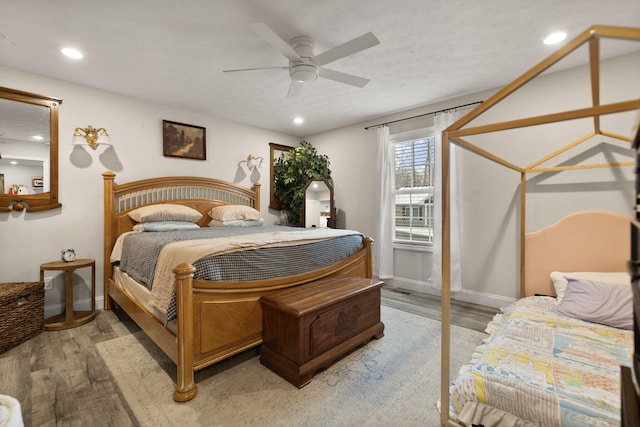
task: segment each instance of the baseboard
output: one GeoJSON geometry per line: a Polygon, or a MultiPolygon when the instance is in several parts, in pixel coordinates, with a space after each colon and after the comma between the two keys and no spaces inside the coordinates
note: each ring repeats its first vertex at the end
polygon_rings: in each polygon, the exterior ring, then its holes
{"type": "Polygon", "coordinates": [[[486,306],[496,308],[500,308],[514,302],[516,299],[514,298],[491,294],[484,293],[471,290],[466,290],[464,289],[460,291],[452,293],[452,298],[457,300],[486,306]]]}
{"type": "MultiPolygon", "coordinates": [[[[60,314],[65,311],[65,306],[62,302],[58,304],[48,305],[44,307],[44,318],[46,319],[56,315],[60,314]]],[[[91,299],[84,299],[82,300],[74,301],[74,309],[77,311],[91,311],[91,299]]],[[[96,297],[95,302],[96,310],[101,310],[104,306],[104,297],[100,296],[101,297],[96,297]]]]}
{"type": "Polygon", "coordinates": [[[415,292],[428,294],[433,295],[440,296],[440,291],[432,287],[426,282],[413,280],[412,279],[398,278],[397,277],[392,279],[385,279],[384,281],[386,285],[396,288],[415,292]]]}
{"type": "MultiPolygon", "coordinates": [[[[468,302],[495,308],[501,308],[515,301],[514,298],[507,297],[470,290],[464,289],[450,293],[453,300],[468,302]]],[[[441,291],[431,286],[428,282],[418,281],[410,279],[401,278],[385,279],[385,284],[389,286],[404,290],[431,295],[441,297],[441,291]]]]}

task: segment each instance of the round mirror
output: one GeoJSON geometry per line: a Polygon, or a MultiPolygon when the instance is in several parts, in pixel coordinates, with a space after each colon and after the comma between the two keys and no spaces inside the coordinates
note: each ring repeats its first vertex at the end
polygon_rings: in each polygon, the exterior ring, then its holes
{"type": "Polygon", "coordinates": [[[58,200],[58,105],[62,100],[7,88],[0,87],[0,211],[23,210],[30,212],[56,208],[61,206],[58,200]]]}

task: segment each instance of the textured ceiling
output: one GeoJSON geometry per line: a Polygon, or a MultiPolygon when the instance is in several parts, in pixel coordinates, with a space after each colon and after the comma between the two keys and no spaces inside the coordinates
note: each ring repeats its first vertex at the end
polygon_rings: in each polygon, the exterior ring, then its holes
{"type": "MultiPolygon", "coordinates": [[[[181,1],[123,0],[0,0],[0,64],[44,75],[299,136],[306,136],[433,102],[507,84],[553,52],[555,48],[542,45],[542,38],[552,30],[564,29],[571,38],[595,24],[604,25],[637,26],[640,21],[640,1],[636,0],[396,0],[307,0],[185,0],[181,1]],[[305,85],[299,98],[286,98],[290,80],[287,71],[278,69],[224,74],[223,69],[287,66],[287,60],[251,30],[249,23],[265,22],[286,40],[302,34],[314,38],[316,55],[371,30],[380,41],[379,45],[330,64],[332,69],[372,79],[362,90],[321,78],[305,85]],[[60,55],[59,49],[71,45],[85,52],[85,59],[75,62],[60,55]],[[306,119],[300,127],[291,122],[297,114],[306,119]]],[[[614,56],[640,49],[638,44],[619,42],[602,49],[603,56],[614,56]]],[[[586,54],[563,62],[565,67],[587,63],[586,54]]]]}

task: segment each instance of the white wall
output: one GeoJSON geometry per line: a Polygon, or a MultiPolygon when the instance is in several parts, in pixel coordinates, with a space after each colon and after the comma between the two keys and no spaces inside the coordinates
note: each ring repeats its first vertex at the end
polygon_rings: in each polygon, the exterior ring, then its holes
{"type": "Polygon", "coordinates": [[[7,194],[10,186],[15,185],[26,188],[27,194],[34,194],[40,190],[40,188],[32,188],[32,181],[34,177],[43,177],[43,169],[41,166],[21,165],[16,165],[8,164],[6,165],[0,165],[0,172],[4,177],[4,193],[7,194]]]}
{"type": "MultiPolygon", "coordinates": [[[[517,297],[519,290],[519,262],[520,174],[462,149],[462,175],[463,291],[455,294],[454,298],[498,307],[517,297]]],[[[338,225],[359,230],[375,238],[374,212],[375,208],[376,144],[376,129],[364,130],[367,126],[486,99],[499,89],[494,89],[398,113],[367,122],[307,137],[319,152],[330,156],[333,173],[336,207],[344,212],[346,223],[338,225]]],[[[568,213],[586,209],[606,209],[630,215],[633,195],[633,168],[627,167],[542,174],[528,177],[526,229],[531,232],[551,223],[568,213]]],[[[473,125],[510,120],[591,106],[588,67],[573,69],[541,76],[471,123],[473,125]]],[[[547,126],[539,126],[497,134],[490,134],[468,140],[520,166],[525,166],[587,134],[593,125],[590,119],[547,126]]],[[[640,94],[640,82],[637,78],[637,71],[640,67],[640,52],[602,62],[601,104],[636,99],[640,94]]],[[[431,271],[431,253],[396,249],[394,257],[395,278],[387,284],[408,289],[431,293],[439,293],[429,286],[431,271]]],[[[626,143],[600,136],[561,156],[559,162],[592,163],[633,160],[633,154],[626,143]]],[[[615,134],[631,136],[635,113],[602,117],[602,129],[615,134]]],[[[391,132],[430,124],[430,117],[402,123],[391,128],[391,132]]]]}
{"type": "MultiPolygon", "coordinates": [[[[102,171],[116,171],[116,182],[166,175],[196,175],[213,177],[251,186],[251,179],[238,168],[238,162],[251,154],[269,159],[269,142],[296,146],[297,138],[175,108],[31,74],[0,66],[0,85],[64,99],[60,109],[59,193],[62,209],[31,213],[20,212],[0,213],[0,282],[37,281],[40,263],[58,259],[62,248],[75,248],[78,257],[97,259],[97,305],[102,308],[102,242],[103,238],[102,171]],[[207,128],[207,161],[168,158],[162,156],[161,125],[163,119],[203,126],[207,128]],[[70,146],[74,127],[90,125],[108,128],[115,151],[70,146]]],[[[499,306],[516,295],[518,275],[518,195],[519,175],[469,153],[463,153],[463,277],[465,290],[457,298],[499,306]]],[[[375,238],[376,129],[364,130],[366,126],[485,99],[495,91],[491,90],[397,113],[364,123],[307,137],[320,153],[328,155],[331,163],[338,227],[355,229],[375,238]]],[[[533,230],[550,223],[568,212],[589,208],[605,208],[629,214],[633,189],[633,171],[629,168],[577,172],[530,178],[527,209],[527,229],[533,230]]],[[[551,98],[567,107],[589,101],[591,96],[576,84],[588,82],[585,68],[541,77],[541,83],[522,88],[523,96],[496,107],[484,121],[497,120],[515,111],[525,115],[547,113],[551,98]]],[[[621,95],[625,100],[639,97],[640,89],[635,70],[640,69],[640,53],[608,61],[601,67],[604,80],[602,102],[611,102],[621,95]]],[[[565,144],[568,131],[563,128],[532,139],[526,131],[507,136],[508,141],[471,141],[501,146],[500,154],[518,162],[549,152],[547,142],[565,144]]],[[[431,253],[398,250],[394,259],[397,277],[389,284],[431,293],[428,285],[431,269],[431,253]]],[[[593,159],[619,159],[626,155],[623,145],[600,138],[593,143],[593,159]]],[[[45,293],[46,316],[62,310],[64,278],[58,274],[54,281],[55,289],[45,293]]],[[[629,135],[634,114],[628,114],[621,119],[605,118],[603,128],[611,132],[629,135]]],[[[75,300],[81,309],[88,306],[88,271],[78,270],[75,300]]],[[[267,170],[262,170],[262,212],[268,225],[278,221],[278,212],[268,212],[269,179],[267,170]]]]}
{"type": "MultiPolygon", "coordinates": [[[[63,208],[42,212],[29,213],[23,212],[0,213],[0,282],[34,281],[38,279],[40,263],[59,259],[61,248],[74,248],[79,258],[95,258],[97,265],[97,307],[103,307],[103,193],[102,173],[108,169],[116,173],[116,183],[165,175],[190,175],[212,177],[237,183],[249,187],[253,180],[238,168],[238,162],[247,158],[248,153],[269,159],[269,141],[287,145],[298,145],[298,138],[184,110],[141,100],[24,72],[0,66],[0,86],[61,98],[59,125],[59,198],[63,208]],[[162,152],[162,119],[206,127],[207,161],[163,157],[162,152]],[[75,127],[85,127],[89,124],[108,129],[114,149],[106,151],[104,145],[93,151],[87,147],[72,147],[70,143],[75,127]]],[[[64,299],[64,277],[58,274],[54,280],[55,289],[45,292],[45,316],[61,312],[64,299]]],[[[87,309],[89,300],[89,269],[76,270],[75,299],[81,309],[87,309]]],[[[274,224],[278,219],[277,213],[268,211],[269,191],[269,171],[261,168],[261,210],[267,224],[274,224]]],[[[53,276],[57,273],[49,271],[46,276],[53,276]]]]}

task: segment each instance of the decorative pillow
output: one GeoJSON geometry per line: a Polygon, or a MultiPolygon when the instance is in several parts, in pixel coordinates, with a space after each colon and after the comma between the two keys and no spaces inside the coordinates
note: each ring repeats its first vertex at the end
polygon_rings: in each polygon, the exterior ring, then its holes
{"type": "Polygon", "coordinates": [[[154,221],[152,222],[146,222],[135,224],[132,231],[141,232],[161,232],[179,230],[184,230],[199,229],[200,227],[196,224],[192,222],[184,221],[154,221]]]}
{"type": "Polygon", "coordinates": [[[238,220],[257,220],[261,219],[261,213],[252,207],[241,205],[223,205],[211,209],[209,212],[211,219],[219,221],[238,220]]]}
{"type": "Polygon", "coordinates": [[[616,284],[599,282],[590,280],[574,278],[567,276],[568,283],[565,294],[561,302],[551,309],[557,313],[587,321],[625,329],[633,329],[633,302],[632,289],[630,283],[626,286],[616,284]]]}
{"type": "Polygon", "coordinates": [[[550,277],[553,283],[557,298],[558,303],[561,302],[564,295],[567,284],[566,276],[570,276],[574,278],[621,285],[627,285],[631,283],[630,275],[626,272],[564,272],[554,271],[550,273],[550,277]]]}
{"type": "Polygon", "coordinates": [[[261,217],[259,220],[227,220],[225,221],[211,220],[208,224],[209,227],[244,227],[263,226],[264,221],[261,217]]]}
{"type": "Polygon", "coordinates": [[[143,222],[160,221],[181,221],[196,222],[202,217],[201,213],[194,209],[186,206],[175,204],[157,204],[140,207],[130,212],[127,214],[131,219],[139,223],[143,222]]]}

